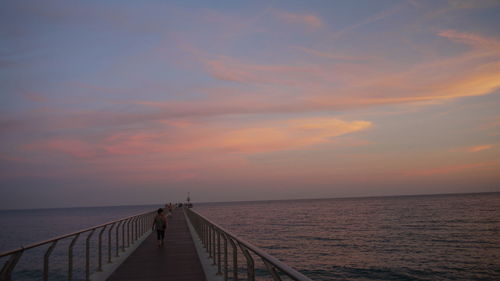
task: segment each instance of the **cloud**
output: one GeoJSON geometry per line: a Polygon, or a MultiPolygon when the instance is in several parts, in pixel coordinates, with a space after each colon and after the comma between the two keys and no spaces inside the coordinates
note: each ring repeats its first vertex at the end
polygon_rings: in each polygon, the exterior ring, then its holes
{"type": "Polygon", "coordinates": [[[448,165],[434,168],[417,170],[409,171],[404,173],[405,176],[431,176],[438,175],[453,174],[470,171],[475,171],[483,169],[489,169],[499,164],[498,163],[488,162],[481,162],[479,163],[462,164],[454,165],[448,165]]]}
{"type": "Polygon", "coordinates": [[[500,49],[500,41],[493,39],[484,37],[471,33],[466,33],[453,30],[445,30],[438,33],[439,36],[450,39],[451,40],[469,45],[483,49],[488,49],[493,51],[498,54],[500,49]]]}
{"type": "Polygon", "coordinates": [[[368,121],[347,121],[325,117],[323,118],[299,118],[261,122],[248,122],[244,124],[195,122],[191,121],[173,121],[158,122],[159,127],[130,129],[125,131],[105,132],[101,135],[53,137],[16,146],[19,154],[29,155],[31,164],[41,167],[37,170],[20,173],[22,177],[43,175],[49,178],[85,177],[100,178],[110,180],[123,180],[152,182],[160,180],[171,181],[185,181],[210,176],[215,172],[224,174],[229,170],[241,170],[248,165],[246,159],[255,154],[261,155],[281,151],[300,151],[317,149],[317,145],[334,143],[337,137],[349,135],[366,130],[373,125],[368,121]]]}
{"type": "Polygon", "coordinates": [[[290,66],[292,65],[281,65],[259,64],[251,62],[246,62],[225,56],[217,56],[203,61],[208,72],[215,78],[221,80],[242,83],[272,84],[291,85],[296,84],[296,81],[304,80],[304,76],[310,76],[320,71],[317,67],[310,65],[290,66]]]}
{"type": "Polygon", "coordinates": [[[478,0],[474,1],[462,0],[448,0],[449,5],[453,8],[456,9],[472,9],[487,8],[500,5],[498,4],[500,3],[496,0],[478,0]]]}
{"type": "MultiPolygon", "coordinates": [[[[356,62],[324,62],[320,64],[260,64],[253,62],[248,62],[225,56],[215,56],[202,60],[208,73],[215,79],[255,86],[277,86],[286,87],[287,91],[293,90],[294,96],[285,102],[280,101],[286,112],[287,104],[301,103],[303,108],[313,111],[327,109],[348,109],[358,107],[399,103],[424,102],[490,94],[500,87],[500,48],[495,48],[500,45],[498,40],[475,35],[448,31],[437,34],[444,38],[474,46],[472,51],[441,59],[417,62],[392,69],[385,66],[388,59],[366,61],[361,64],[356,62]]],[[[261,98],[272,96],[274,92],[284,91],[277,87],[271,88],[255,88],[255,95],[261,98]]],[[[304,51],[323,57],[329,57],[328,53],[305,48],[304,51]]],[[[338,58],[335,54],[331,54],[331,58],[338,58]]],[[[236,88],[234,92],[238,93],[240,89],[236,88]]]]}
{"type": "Polygon", "coordinates": [[[315,49],[298,46],[296,47],[294,47],[294,48],[302,51],[308,54],[309,54],[323,58],[325,58],[333,60],[351,62],[362,62],[372,60],[374,59],[374,57],[355,55],[341,55],[330,52],[326,52],[315,50],[315,49]]]}
{"type": "Polygon", "coordinates": [[[302,14],[292,13],[280,11],[281,12],[275,12],[274,15],[279,19],[286,22],[294,24],[302,24],[315,29],[320,28],[324,25],[322,20],[318,17],[312,14],[302,14]]]}
{"type": "MultiPolygon", "coordinates": [[[[114,102],[97,97],[80,102],[77,109],[52,107],[46,112],[26,112],[12,116],[3,116],[0,121],[0,131],[7,133],[11,132],[50,132],[98,127],[103,128],[134,125],[169,120],[248,114],[258,115],[263,114],[314,113],[336,110],[346,110],[374,106],[405,103],[423,103],[490,94],[500,88],[500,51],[495,52],[491,46],[498,44],[497,40],[480,36],[448,31],[442,34],[442,38],[462,38],[475,48],[465,53],[442,59],[419,62],[392,69],[381,65],[387,63],[387,59],[368,60],[362,63],[327,61],[320,63],[289,63],[275,64],[246,61],[226,56],[213,56],[203,53],[199,57],[207,73],[214,78],[227,83],[214,87],[200,87],[195,90],[202,97],[186,101],[172,100],[167,101],[133,100],[114,102]],[[96,100],[99,104],[107,103],[106,110],[95,109],[96,100]]],[[[166,88],[149,86],[148,92],[164,92],[166,88]]],[[[43,97],[33,96],[35,100],[44,101],[43,97]]],[[[320,56],[328,56],[327,52],[321,52],[320,56]]],[[[52,104],[58,101],[51,99],[52,104]]],[[[368,52],[365,56],[371,56],[368,52]]]]}
{"type": "Polygon", "coordinates": [[[384,19],[400,11],[403,7],[407,5],[407,2],[403,2],[390,8],[377,13],[355,24],[346,27],[334,33],[333,36],[337,38],[345,34],[346,33],[365,25],[384,19]]]}
{"type": "Polygon", "coordinates": [[[485,123],[479,125],[478,130],[489,131],[489,134],[494,136],[499,135],[500,135],[500,130],[496,129],[499,127],[500,127],[500,116],[496,116],[490,120],[485,122],[485,123]]]}
{"type": "Polygon", "coordinates": [[[20,145],[22,150],[37,151],[41,151],[51,153],[55,152],[71,156],[77,158],[91,158],[97,156],[98,152],[95,145],[85,141],[77,139],[65,138],[55,138],[36,142],[24,145],[20,145]]]}
{"type": "Polygon", "coordinates": [[[247,153],[259,153],[286,150],[291,150],[304,149],[311,146],[327,142],[332,138],[339,136],[364,130],[372,126],[372,123],[367,121],[356,121],[348,122],[336,119],[328,118],[313,118],[311,119],[294,119],[281,123],[277,123],[265,126],[235,130],[222,135],[212,140],[214,145],[228,152],[247,153]]]}
{"type": "Polygon", "coordinates": [[[171,152],[197,152],[202,151],[220,153],[242,153],[246,154],[257,153],[266,153],[276,151],[306,149],[317,144],[328,142],[331,138],[364,130],[372,126],[372,122],[364,121],[345,121],[332,118],[307,118],[305,119],[293,119],[282,121],[268,122],[264,124],[255,123],[249,124],[244,128],[239,128],[210,126],[211,129],[202,129],[208,124],[193,125],[189,127],[184,127],[176,131],[176,137],[172,139],[157,135],[155,139],[150,136],[137,135],[129,136],[126,141],[113,144],[114,148],[135,146],[135,151],[147,151],[152,149],[158,151],[171,152]]]}
{"type": "Polygon", "coordinates": [[[45,152],[56,152],[83,159],[107,156],[131,155],[180,154],[201,152],[206,153],[243,153],[247,154],[256,153],[266,153],[275,151],[304,149],[319,144],[329,142],[332,138],[364,130],[371,127],[372,123],[368,121],[345,121],[332,118],[308,118],[269,122],[261,124],[257,123],[248,124],[245,128],[192,123],[180,122],[182,125],[170,130],[166,130],[162,133],[157,130],[112,134],[98,140],[87,140],[63,138],[57,138],[40,141],[22,146],[22,149],[27,150],[45,152]]]}
{"type": "Polygon", "coordinates": [[[466,150],[466,151],[471,152],[477,152],[490,149],[493,148],[493,145],[478,145],[480,146],[476,146],[468,147],[466,150]]]}

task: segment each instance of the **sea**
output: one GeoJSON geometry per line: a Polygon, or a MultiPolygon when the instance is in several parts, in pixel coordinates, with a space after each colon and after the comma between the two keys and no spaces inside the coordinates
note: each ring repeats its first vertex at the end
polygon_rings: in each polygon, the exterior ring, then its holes
{"type": "MultiPolygon", "coordinates": [[[[314,280],[500,280],[500,193],[483,193],[479,194],[463,194],[321,199],[211,203],[195,203],[193,209],[232,233],[259,247],[314,280]]],[[[154,210],[158,205],[103,207],[0,211],[0,252],[138,213],[154,210]]],[[[37,254],[23,255],[13,275],[13,280],[40,280],[44,250],[40,249],[37,254]]],[[[62,242],[51,255],[51,280],[65,280],[67,248],[62,242]]],[[[74,280],[83,280],[82,260],[76,257],[75,262],[76,275],[74,280]]],[[[264,274],[258,271],[256,280],[269,280],[264,274]]],[[[83,251],[83,244],[76,244],[75,255],[83,251]]]]}

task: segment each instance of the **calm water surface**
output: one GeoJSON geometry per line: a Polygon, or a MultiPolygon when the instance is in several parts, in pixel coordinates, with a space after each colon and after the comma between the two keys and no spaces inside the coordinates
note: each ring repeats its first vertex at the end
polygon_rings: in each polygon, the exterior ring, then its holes
{"type": "MultiPolygon", "coordinates": [[[[488,194],[390,197],[370,198],[278,201],[196,204],[195,209],[229,230],[256,245],[315,280],[500,280],[500,193],[488,194]]],[[[159,206],[140,206],[4,211],[0,211],[0,252],[138,213],[153,210],[159,206]]],[[[14,276],[14,280],[40,280],[44,248],[22,257],[14,276]]],[[[51,280],[66,280],[66,261],[68,241],[60,243],[51,256],[51,280]]],[[[75,245],[75,280],[82,280],[84,263],[78,255],[83,256],[83,238],[75,245]]],[[[263,280],[262,273],[258,272],[258,280],[263,280]]],[[[95,262],[94,250],[91,254],[95,262]]],[[[94,261],[90,267],[97,266],[94,261]]]]}
{"type": "Polygon", "coordinates": [[[234,233],[251,242],[315,280],[500,280],[500,194],[482,194],[339,199],[229,203],[197,205],[195,209],[234,233]]]}
{"type": "MultiPolygon", "coordinates": [[[[147,206],[90,207],[84,208],[71,208],[24,210],[0,210],[0,252],[12,250],[22,246],[46,240],[60,235],[67,234],[90,227],[133,215],[154,210],[158,205],[151,205],[147,206]]],[[[13,276],[13,281],[23,281],[42,280],[43,256],[49,245],[25,251],[16,267],[13,276]]],[[[67,280],[67,258],[70,239],[66,239],[58,242],[50,257],[50,280],[67,280]]],[[[74,281],[84,280],[84,249],[85,238],[80,237],[74,248],[74,281]]],[[[96,253],[97,235],[94,235],[91,241],[91,268],[96,268],[96,253]]],[[[103,250],[105,254],[107,247],[107,239],[103,239],[103,250]]],[[[0,267],[4,264],[7,258],[0,258],[0,267]]]]}

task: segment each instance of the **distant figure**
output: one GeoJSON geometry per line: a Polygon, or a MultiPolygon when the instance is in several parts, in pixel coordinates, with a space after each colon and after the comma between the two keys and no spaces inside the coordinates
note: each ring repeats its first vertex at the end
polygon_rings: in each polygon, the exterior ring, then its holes
{"type": "Polygon", "coordinates": [[[172,203],[168,203],[170,204],[165,204],[165,208],[167,211],[167,217],[171,217],[172,215],[173,207],[172,203]]]}
{"type": "Polygon", "coordinates": [[[157,214],[154,220],[153,225],[153,229],[156,229],[157,233],[157,237],[159,245],[157,246],[162,247],[164,243],[165,231],[167,224],[167,220],[163,212],[163,209],[159,208],[157,211],[157,214]]]}

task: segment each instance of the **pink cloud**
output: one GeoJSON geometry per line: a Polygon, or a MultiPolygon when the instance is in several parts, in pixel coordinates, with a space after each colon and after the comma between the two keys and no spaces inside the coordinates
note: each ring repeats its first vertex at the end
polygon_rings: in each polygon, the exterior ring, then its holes
{"type": "Polygon", "coordinates": [[[301,81],[306,77],[314,78],[314,74],[322,70],[316,66],[310,65],[291,66],[289,65],[270,65],[245,62],[225,56],[218,56],[218,57],[204,60],[204,63],[209,73],[215,78],[222,80],[244,83],[273,84],[293,85],[301,81]]]}
{"type": "Polygon", "coordinates": [[[258,127],[234,130],[220,136],[211,140],[214,146],[230,152],[245,153],[258,153],[285,150],[294,150],[301,149],[318,144],[328,142],[331,138],[367,129],[372,125],[369,121],[357,121],[349,122],[328,118],[313,118],[311,119],[294,119],[281,123],[270,124],[258,127]]]}
{"type": "MultiPolygon", "coordinates": [[[[181,124],[163,132],[156,130],[144,130],[116,133],[111,133],[104,137],[91,139],[53,138],[19,146],[19,149],[30,154],[37,163],[53,163],[46,155],[50,155],[53,160],[56,155],[65,155],[73,158],[68,167],[63,167],[72,175],[91,175],[104,178],[126,178],[132,180],[165,180],[180,181],[194,179],[207,174],[216,167],[221,171],[247,166],[245,158],[250,155],[283,151],[304,150],[313,149],[315,145],[330,143],[337,137],[351,134],[365,130],[373,126],[369,121],[345,121],[332,118],[306,118],[304,119],[292,119],[262,123],[258,122],[251,122],[245,125],[196,123],[192,122],[173,122],[174,125],[181,124]]],[[[56,171],[53,175],[59,177],[63,172],[56,171]]],[[[164,126],[172,126],[171,121],[164,126]]]]}
{"type": "Polygon", "coordinates": [[[432,176],[437,175],[454,174],[464,172],[481,170],[486,169],[490,169],[498,165],[498,163],[488,162],[482,162],[478,163],[463,164],[453,165],[449,165],[433,168],[409,171],[403,174],[406,176],[432,176]]]}
{"type": "Polygon", "coordinates": [[[480,146],[476,146],[468,147],[466,150],[469,152],[476,152],[492,149],[493,147],[493,145],[478,145],[480,146]]]}
{"type": "Polygon", "coordinates": [[[89,158],[96,157],[98,153],[98,149],[93,145],[88,142],[76,139],[65,138],[50,139],[23,145],[20,148],[23,150],[37,151],[46,152],[56,152],[78,158],[89,158]]]}
{"type": "Polygon", "coordinates": [[[439,36],[458,42],[473,46],[484,49],[490,49],[496,53],[500,53],[500,42],[497,40],[480,36],[476,34],[470,33],[466,33],[453,30],[445,30],[438,33],[439,36]]]}
{"type": "MultiPolygon", "coordinates": [[[[209,74],[216,79],[260,86],[269,85],[273,86],[292,87],[294,93],[299,93],[300,99],[293,97],[309,110],[320,110],[324,108],[349,108],[363,106],[416,102],[423,102],[489,94],[500,88],[500,64],[496,63],[500,56],[500,52],[494,52],[492,47],[489,51],[480,50],[464,53],[447,59],[426,61],[420,62],[403,68],[396,66],[392,69],[382,65],[387,63],[386,59],[366,61],[361,65],[354,63],[335,63],[284,65],[268,64],[258,64],[221,56],[203,60],[209,74]]],[[[500,46],[497,41],[476,35],[460,37],[457,33],[447,32],[447,37],[465,38],[469,39],[481,46],[500,46]]],[[[271,92],[280,91],[276,88],[261,88],[256,90],[259,97],[269,96],[271,92]]],[[[330,54],[306,48],[306,52],[325,57],[330,54]]],[[[334,54],[330,55],[334,58],[338,57],[334,54]]]]}
{"type": "Polygon", "coordinates": [[[367,121],[346,121],[330,118],[314,118],[310,119],[292,119],[280,122],[272,122],[264,124],[249,124],[247,128],[218,127],[213,125],[204,130],[205,125],[190,125],[184,124],[176,130],[174,136],[167,134],[126,134],[116,135],[106,138],[103,150],[111,154],[178,153],[209,151],[216,153],[263,153],[282,150],[290,150],[303,149],[318,144],[328,142],[332,138],[364,130],[373,125],[367,121]]]}
{"type": "Polygon", "coordinates": [[[308,54],[309,54],[323,58],[325,58],[335,60],[346,61],[357,62],[361,62],[373,60],[376,58],[372,56],[352,55],[348,55],[338,54],[330,52],[319,51],[315,49],[298,46],[297,47],[293,47],[308,54]]]}

